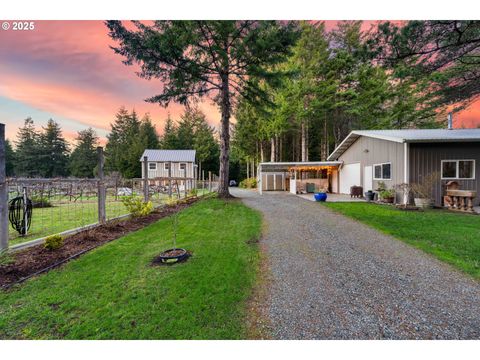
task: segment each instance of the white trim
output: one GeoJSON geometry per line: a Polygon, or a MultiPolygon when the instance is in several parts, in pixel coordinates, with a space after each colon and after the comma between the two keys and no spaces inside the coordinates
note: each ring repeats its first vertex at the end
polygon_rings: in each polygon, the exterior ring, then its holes
{"type": "MultiPolygon", "coordinates": [[[[410,148],[409,143],[405,142],[404,145],[404,184],[409,184],[409,146],[410,148]]],[[[409,201],[409,195],[408,191],[404,191],[404,204],[407,205],[409,201]]]]}
{"type": "Polygon", "coordinates": [[[441,166],[440,170],[441,174],[441,180],[475,180],[476,163],[475,159],[444,159],[442,160],[441,161],[441,166]],[[473,177],[469,178],[460,178],[459,175],[459,162],[461,161],[472,161],[473,163],[473,170],[472,168],[473,177]],[[446,162],[456,162],[456,176],[454,177],[444,177],[443,174],[443,163],[446,162]]]}
{"type": "Polygon", "coordinates": [[[157,163],[155,162],[149,162],[148,165],[148,170],[156,171],[157,169],[157,163]],[[154,168],[151,168],[151,165],[154,165],[154,168]]]}
{"type": "Polygon", "coordinates": [[[377,163],[372,165],[373,167],[373,180],[379,181],[386,180],[392,180],[392,163],[390,162],[386,162],[382,163],[377,163]],[[390,165],[390,177],[388,178],[383,178],[383,165],[385,165],[388,164],[390,165]],[[375,167],[377,166],[381,166],[381,170],[382,178],[377,178],[375,175],[375,167]]]}

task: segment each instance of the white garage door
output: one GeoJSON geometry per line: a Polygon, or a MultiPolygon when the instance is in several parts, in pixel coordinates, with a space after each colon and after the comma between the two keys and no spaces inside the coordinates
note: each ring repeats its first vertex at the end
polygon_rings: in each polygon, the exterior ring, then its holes
{"type": "Polygon", "coordinates": [[[360,180],[360,163],[356,163],[354,164],[350,164],[344,165],[340,171],[340,193],[346,194],[350,194],[350,187],[355,185],[360,186],[361,185],[360,180]]]}

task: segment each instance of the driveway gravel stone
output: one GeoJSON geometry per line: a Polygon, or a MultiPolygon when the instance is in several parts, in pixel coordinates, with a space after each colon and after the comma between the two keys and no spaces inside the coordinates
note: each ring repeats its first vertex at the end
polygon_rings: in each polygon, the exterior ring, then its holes
{"type": "Polygon", "coordinates": [[[302,199],[294,195],[281,192],[260,194],[250,190],[232,189],[232,194],[242,199],[245,204],[262,212],[266,224],[264,236],[261,240],[269,266],[268,296],[263,305],[270,326],[271,337],[278,339],[480,339],[480,283],[425,253],[363,224],[333,212],[320,204],[302,199]]]}

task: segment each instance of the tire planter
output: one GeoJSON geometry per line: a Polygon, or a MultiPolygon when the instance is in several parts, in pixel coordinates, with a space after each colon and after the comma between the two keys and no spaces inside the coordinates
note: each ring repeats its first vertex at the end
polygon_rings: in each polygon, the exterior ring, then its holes
{"type": "Polygon", "coordinates": [[[319,202],[325,202],[327,199],[327,193],[315,193],[314,195],[314,199],[319,202]]]}
{"type": "Polygon", "coordinates": [[[166,264],[170,264],[177,263],[183,261],[187,259],[189,255],[187,251],[186,250],[181,248],[176,248],[178,249],[169,249],[161,253],[158,257],[159,262],[166,264]]]}

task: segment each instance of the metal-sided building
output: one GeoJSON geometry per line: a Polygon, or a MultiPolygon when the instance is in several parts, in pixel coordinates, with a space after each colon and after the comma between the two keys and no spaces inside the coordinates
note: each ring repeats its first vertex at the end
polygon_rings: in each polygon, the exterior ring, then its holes
{"type": "MultiPolygon", "coordinates": [[[[315,191],[324,190],[332,193],[349,194],[351,186],[361,186],[364,192],[378,189],[380,181],[388,188],[397,189],[400,184],[421,183],[426,176],[433,173],[438,173],[439,179],[433,190],[435,204],[441,207],[447,182],[454,180],[459,183],[461,189],[477,191],[480,195],[480,170],[476,167],[480,159],[480,129],[410,129],[406,130],[380,130],[352,131],[324,162],[260,163],[258,171],[259,191],[278,190],[289,191],[293,193],[303,192],[306,188],[298,188],[307,183],[315,183],[315,191]]],[[[399,203],[405,202],[404,193],[398,189],[395,201],[399,203]]],[[[474,201],[474,205],[479,205],[478,196],[474,201]]]]}

